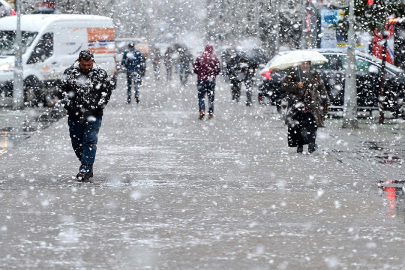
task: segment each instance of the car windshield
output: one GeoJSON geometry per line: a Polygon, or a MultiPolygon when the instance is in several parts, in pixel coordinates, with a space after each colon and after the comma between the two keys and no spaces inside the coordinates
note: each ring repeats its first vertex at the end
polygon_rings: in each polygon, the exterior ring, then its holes
{"type": "Polygon", "coordinates": [[[315,64],[311,66],[315,69],[334,70],[340,70],[344,69],[343,63],[342,60],[342,55],[336,54],[322,54],[329,60],[323,64],[315,64]]]}
{"type": "MultiPolygon", "coordinates": [[[[356,55],[356,71],[359,72],[366,72],[370,73],[381,74],[381,60],[376,58],[374,60],[370,57],[364,57],[364,55],[356,55]]],[[[393,75],[399,72],[403,73],[403,71],[388,63],[386,63],[386,72],[391,72],[393,75]]],[[[342,55],[342,60],[344,68],[346,69],[347,65],[347,59],[345,54],[343,57],[342,55]]]]}
{"type": "MultiPolygon", "coordinates": [[[[16,35],[15,31],[0,31],[0,55],[7,56],[11,56],[15,55],[15,46],[14,46],[16,35]]],[[[35,32],[32,32],[22,31],[22,53],[24,54],[27,49],[31,44],[37,35],[39,33],[35,32]]]]}
{"type": "MultiPolygon", "coordinates": [[[[363,54],[356,54],[356,72],[362,72],[381,73],[381,59],[376,58],[372,56],[363,54]]],[[[325,63],[320,65],[313,65],[313,69],[328,70],[345,70],[347,67],[347,58],[346,54],[340,53],[322,53],[329,61],[325,63]]],[[[405,72],[403,70],[398,68],[392,64],[386,63],[386,70],[396,74],[405,72]]]]}
{"type": "MultiPolygon", "coordinates": [[[[366,59],[375,63],[380,66],[382,64],[382,60],[373,56],[362,54],[361,57],[366,58],[366,59]]],[[[403,73],[405,72],[401,69],[387,62],[386,63],[386,68],[393,72],[398,73],[403,73]]]]}
{"type": "MultiPolygon", "coordinates": [[[[323,64],[315,65],[313,65],[313,68],[318,69],[329,70],[333,70],[337,71],[344,70],[347,68],[347,56],[343,54],[322,54],[329,60],[323,64]]],[[[370,71],[374,73],[379,73],[381,69],[378,69],[377,65],[371,61],[362,57],[356,56],[356,71],[359,72],[368,72],[370,71]]]]}

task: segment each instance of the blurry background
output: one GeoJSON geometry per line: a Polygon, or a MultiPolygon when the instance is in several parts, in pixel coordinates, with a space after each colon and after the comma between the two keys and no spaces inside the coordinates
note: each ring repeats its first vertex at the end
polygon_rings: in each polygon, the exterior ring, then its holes
{"type": "MultiPolygon", "coordinates": [[[[120,38],[131,37],[144,37],[149,44],[162,43],[172,44],[177,43],[185,44],[197,53],[202,50],[207,41],[219,47],[236,46],[262,47],[270,56],[274,55],[280,46],[298,47],[301,35],[302,7],[302,1],[294,0],[280,0],[276,1],[250,0],[237,1],[223,0],[121,0],[22,0],[22,14],[35,13],[51,13],[90,14],[107,16],[113,18],[116,32],[116,37],[120,38]]],[[[5,0],[14,8],[14,0],[5,0]]]]}

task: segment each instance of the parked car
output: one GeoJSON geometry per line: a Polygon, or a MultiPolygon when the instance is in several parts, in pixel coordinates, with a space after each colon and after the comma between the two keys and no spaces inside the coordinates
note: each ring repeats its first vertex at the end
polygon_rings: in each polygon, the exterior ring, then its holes
{"type": "MultiPolygon", "coordinates": [[[[365,111],[377,110],[379,105],[381,64],[381,60],[372,56],[356,51],[356,72],[357,102],[358,110],[367,110],[365,111]]],[[[328,92],[331,104],[330,110],[343,110],[344,100],[344,93],[347,59],[346,50],[330,49],[317,49],[329,60],[325,64],[319,65],[314,65],[311,67],[319,72],[328,92]]],[[[259,87],[258,99],[260,104],[270,104],[277,105],[279,112],[282,112],[286,105],[287,98],[287,93],[281,89],[281,82],[288,70],[277,71],[273,70],[268,70],[271,64],[277,57],[287,52],[282,52],[274,57],[261,72],[262,81],[259,87]]],[[[385,109],[400,114],[400,110],[405,92],[405,72],[402,70],[386,62],[385,85],[386,97],[385,109]]]]}
{"type": "MultiPolygon", "coordinates": [[[[105,70],[110,77],[114,86],[116,81],[115,46],[114,27],[112,19],[108,17],[89,15],[55,14],[46,15],[40,14],[21,15],[22,43],[22,59],[24,90],[24,99],[27,105],[35,105],[44,104],[61,94],[57,92],[56,86],[63,74],[64,70],[73,64],[77,59],[80,50],[88,49],[93,52],[96,63],[105,70]]],[[[7,16],[0,19],[0,95],[10,97],[13,93],[14,65],[15,61],[16,16],[7,16]]]]}

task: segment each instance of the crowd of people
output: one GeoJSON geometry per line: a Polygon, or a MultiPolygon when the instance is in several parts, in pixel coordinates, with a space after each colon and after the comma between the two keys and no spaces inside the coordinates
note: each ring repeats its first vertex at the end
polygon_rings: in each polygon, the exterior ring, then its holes
{"type": "MultiPolygon", "coordinates": [[[[260,64],[268,61],[267,55],[258,49],[248,51],[229,48],[221,52],[222,66],[214,51],[214,47],[208,44],[202,54],[193,61],[193,56],[188,48],[177,44],[167,49],[163,56],[157,48],[152,51],[151,58],[156,79],[160,80],[160,64],[162,57],[166,71],[166,80],[171,81],[174,67],[179,74],[181,84],[186,85],[189,74],[193,73],[197,74],[197,90],[199,114],[198,118],[203,121],[206,113],[205,96],[208,100],[208,119],[212,119],[214,114],[216,77],[222,72],[226,82],[230,84],[231,99],[236,102],[240,102],[242,85],[246,88],[246,106],[252,106],[252,91],[255,81],[256,71],[260,64]]],[[[282,83],[283,90],[289,93],[291,109],[285,119],[288,127],[288,146],[297,148],[297,152],[302,154],[304,145],[308,144],[308,152],[311,153],[317,150],[316,138],[317,128],[322,126],[328,111],[329,102],[328,95],[322,80],[317,72],[311,69],[310,61],[305,61],[298,67],[290,71],[284,79],[282,83]]],[[[128,93],[130,93],[130,79],[128,79],[128,93]]],[[[134,96],[137,98],[137,88],[134,96]]]]}
{"type": "MultiPolygon", "coordinates": [[[[81,181],[89,181],[93,176],[93,166],[96,154],[98,133],[101,126],[103,111],[109,101],[115,82],[109,80],[106,72],[95,64],[93,55],[88,49],[80,52],[78,59],[74,64],[65,71],[59,87],[63,94],[63,98],[60,103],[68,112],[68,123],[72,146],[75,153],[81,164],[76,178],[81,181]]],[[[282,81],[282,88],[290,94],[291,109],[286,117],[286,123],[288,127],[288,146],[297,148],[297,153],[302,153],[304,145],[308,144],[308,152],[312,153],[318,149],[316,142],[317,128],[323,126],[324,120],[328,112],[329,100],[324,84],[319,74],[311,68],[311,61],[302,61],[300,66],[290,70],[282,81]]],[[[212,45],[207,45],[201,55],[194,60],[188,49],[179,46],[175,49],[169,48],[162,58],[158,49],[154,48],[151,57],[156,80],[160,80],[160,61],[163,57],[166,68],[166,80],[171,80],[173,65],[177,64],[181,83],[186,85],[188,76],[192,72],[197,75],[197,91],[199,115],[200,120],[204,120],[206,109],[204,97],[208,96],[208,119],[213,119],[214,113],[216,78],[221,73],[221,65],[212,45]],[[178,54],[177,58],[173,57],[174,52],[178,54]]],[[[222,72],[231,87],[232,100],[239,102],[242,82],[246,87],[246,106],[252,106],[252,90],[254,78],[258,63],[244,53],[231,52],[223,61],[222,72]]],[[[130,43],[123,56],[121,64],[126,68],[127,86],[127,102],[131,103],[132,85],[134,85],[136,103],[139,103],[139,86],[145,73],[145,57],[130,43]]]]}
{"type": "MultiPolygon", "coordinates": [[[[260,64],[265,64],[269,59],[263,50],[257,48],[250,51],[250,56],[247,51],[240,49],[230,48],[221,52],[220,58],[222,63],[220,67],[222,70],[222,75],[229,84],[231,92],[231,99],[236,102],[240,102],[242,88],[244,84],[246,91],[246,106],[252,106],[252,92],[255,81],[256,72],[260,64]],[[252,58],[252,52],[254,55],[252,58]]],[[[172,46],[168,47],[163,54],[158,47],[152,48],[151,57],[151,62],[153,66],[154,76],[155,80],[160,80],[161,76],[161,64],[163,63],[166,73],[165,81],[171,81],[173,76],[173,69],[176,74],[179,74],[179,78],[182,85],[186,85],[191,74],[195,73],[192,68],[194,62],[194,58],[189,48],[183,45],[175,44],[172,46]]]]}
{"type": "Polygon", "coordinates": [[[161,76],[160,75],[161,70],[160,68],[162,61],[165,67],[166,75],[166,81],[172,80],[173,72],[173,67],[176,73],[179,73],[180,81],[184,86],[187,83],[189,75],[192,73],[190,67],[193,62],[193,57],[191,53],[190,49],[183,45],[178,44],[174,44],[173,46],[168,47],[163,54],[158,47],[154,47],[151,52],[151,60],[153,67],[154,74],[155,80],[160,80],[161,76]]]}

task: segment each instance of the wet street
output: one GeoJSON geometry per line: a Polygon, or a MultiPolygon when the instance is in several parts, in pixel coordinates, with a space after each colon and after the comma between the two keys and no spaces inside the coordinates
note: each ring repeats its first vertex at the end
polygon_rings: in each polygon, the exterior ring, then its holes
{"type": "MultiPolygon", "coordinates": [[[[6,154],[10,149],[44,129],[45,129],[65,115],[65,112],[58,110],[54,108],[38,107],[27,108],[23,111],[15,111],[10,109],[10,107],[4,107],[0,109],[0,155],[6,154]]],[[[2,105],[5,103],[1,103],[6,99],[0,99],[0,104],[2,105]]],[[[7,101],[12,101],[9,97],[7,101]]]]}
{"type": "Polygon", "coordinates": [[[361,119],[359,130],[341,130],[342,119],[328,119],[325,128],[318,129],[318,151],[310,155],[304,147],[304,154],[297,154],[296,149],[287,147],[287,128],[274,107],[259,107],[255,91],[253,107],[243,106],[247,96],[242,94],[241,103],[231,103],[230,87],[218,78],[214,119],[198,121],[196,77],[192,75],[187,86],[181,86],[177,77],[168,83],[147,78],[140,90],[140,104],[126,104],[125,76],[120,75],[119,84],[104,114],[94,169],[94,183],[78,183],[74,178],[80,165],[71,148],[66,116],[44,128],[35,128],[35,132],[17,131],[27,135],[6,150],[0,157],[0,269],[319,269],[405,269],[402,247],[405,242],[405,213],[402,193],[405,123],[401,120],[388,120],[386,125],[380,127],[374,119],[361,119]]]}

